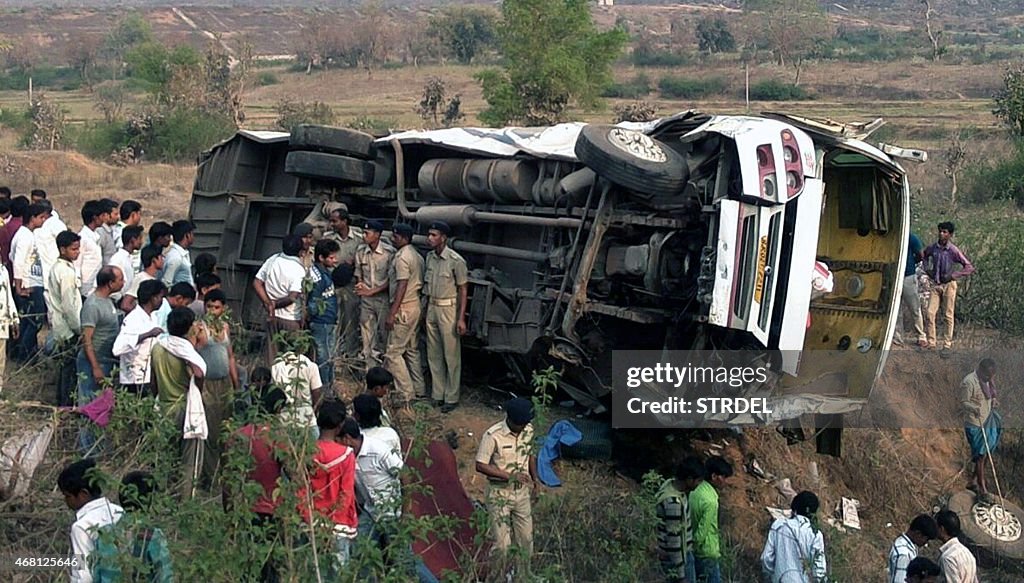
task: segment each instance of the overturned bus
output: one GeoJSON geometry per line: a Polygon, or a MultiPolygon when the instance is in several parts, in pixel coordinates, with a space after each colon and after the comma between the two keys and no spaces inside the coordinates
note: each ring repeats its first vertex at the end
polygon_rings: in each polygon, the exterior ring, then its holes
{"type": "MultiPolygon", "coordinates": [[[[536,367],[561,362],[563,388],[582,404],[599,411],[609,400],[612,351],[623,349],[750,349],[776,352],[782,373],[773,393],[777,421],[809,413],[836,415],[855,411],[864,404],[883,367],[896,322],[909,229],[909,188],[897,156],[922,160],[925,154],[861,141],[878,123],[854,126],[774,114],[730,117],[689,111],[652,122],[613,126],[572,123],[543,128],[454,129],[408,132],[379,137],[339,128],[300,125],[290,133],[243,131],[201,156],[189,213],[197,228],[193,251],[216,254],[226,292],[237,314],[259,328],[263,312],[249,282],[264,259],[280,250],[281,239],[301,220],[325,228],[330,203],[345,202],[354,221],[369,218],[412,223],[423,236],[430,221],[444,220],[454,227],[450,244],[466,258],[471,270],[468,335],[463,347],[496,355],[525,382],[536,367]],[[829,282],[814,293],[814,278],[829,282]]],[[[425,249],[425,236],[413,241],[425,249]]]]}

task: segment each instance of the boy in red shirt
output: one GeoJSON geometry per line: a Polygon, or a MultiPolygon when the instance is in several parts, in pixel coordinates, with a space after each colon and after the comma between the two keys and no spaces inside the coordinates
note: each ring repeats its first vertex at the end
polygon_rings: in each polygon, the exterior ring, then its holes
{"type": "Polygon", "coordinates": [[[327,523],[332,529],[337,565],[339,569],[348,562],[357,529],[357,517],[355,501],[355,479],[356,453],[349,447],[337,442],[337,438],[347,413],[345,406],[339,401],[325,401],[321,406],[317,418],[320,434],[309,475],[309,484],[305,498],[299,505],[298,510],[306,521],[310,521],[311,509],[317,513],[313,523],[327,523]]]}
{"type": "MultiPolygon", "coordinates": [[[[253,529],[267,548],[273,548],[278,543],[280,526],[274,514],[281,498],[275,496],[282,473],[279,450],[280,446],[271,441],[269,418],[280,413],[287,402],[287,396],[278,388],[268,386],[258,395],[254,395],[257,399],[257,417],[242,427],[233,435],[227,446],[246,450],[250,458],[250,468],[246,480],[258,483],[263,490],[251,506],[253,529]]],[[[261,581],[278,581],[278,565],[273,557],[267,557],[261,568],[261,581]]],[[[230,481],[225,480],[223,485],[222,500],[225,510],[229,511],[238,492],[233,491],[230,481]]]]}

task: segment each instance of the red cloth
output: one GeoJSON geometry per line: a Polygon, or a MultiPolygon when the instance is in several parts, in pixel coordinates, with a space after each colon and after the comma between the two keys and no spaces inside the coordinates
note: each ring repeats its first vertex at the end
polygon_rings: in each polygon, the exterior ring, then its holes
{"type": "Polygon", "coordinates": [[[101,394],[88,404],[77,408],[78,412],[88,417],[100,427],[106,427],[109,423],[110,417],[115,405],[115,396],[113,390],[108,387],[101,394]]]}
{"type": "MultiPolygon", "coordinates": [[[[410,455],[406,461],[407,467],[412,468],[419,479],[412,478],[411,512],[415,517],[434,516],[446,516],[456,519],[457,523],[450,537],[440,539],[435,535],[430,535],[426,541],[416,540],[413,545],[414,550],[437,578],[443,578],[446,570],[461,574],[460,559],[477,560],[477,574],[484,571],[487,549],[478,549],[475,540],[478,534],[471,521],[475,506],[460,482],[455,454],[446,441],[437,440],[430,443],[425,451],[416,456],[410,455]]],[[[403,443],[403,449],[409,451],[408,445],[403,443]]]]}
{"type": "MultiPolygon", "coordinates": [[[[317,440],[318,452],[314,455],[309,487],[306,491],[307,495],[311,493],[313,497],[313,507],[321,515],[329,519],[336,525],[342,525],[351,529],[350,535],[354,536],[358,522],[355,501],[355,467],[356,457],[352,449],[332,441],[317,440]]],[[[305,520],[309,521],[309,502],[305,500],[298,503],[298,510],[305,520]]]]}
{"type": "Polygon", "coordinates": [[[281,465],[274,455],[273,447],[268,438],[268,427],[259,427],[250,424],[239,429],[236,434],[244,440],[255,463],[253,468],[248,475],[249,480],[259,483],[263,488],[263,494],[256,500],[251,509],[255,513],[272,515],[280,502],[274,496],[274,492],[277,488],[277,481],[281,474],[281,465]]]}
{"type": "Polygon", "coordinates": [[[9,275],[13,286],[13,274],[12,263],[10,258],[11,244],[14,236],[22,225],[23,221],[21,217],[14,217],[12,216],[4,226],[0,230],[0,260],[8,269],[9,275]]]}

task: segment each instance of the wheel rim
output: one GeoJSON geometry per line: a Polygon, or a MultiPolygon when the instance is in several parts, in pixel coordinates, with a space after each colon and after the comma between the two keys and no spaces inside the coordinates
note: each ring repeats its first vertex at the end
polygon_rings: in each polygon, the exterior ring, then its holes
{"type": "Polygon", "coordinates": [[[1022,530],[1021,521],[1009,510],[999,504],[991,504],[978,503],[972,507],[972,518],[982,531],[993,538],[1001,542],[1013,542],[1021,538],[1022,530]]]}
{"type": "Polygon", "coordinates": [[[645,134],[620,128],[612,128],[608,134],[608,140],[615,147],[641,160],[664,163],[668,158],[663,148],[651,138],[645,134]]]}

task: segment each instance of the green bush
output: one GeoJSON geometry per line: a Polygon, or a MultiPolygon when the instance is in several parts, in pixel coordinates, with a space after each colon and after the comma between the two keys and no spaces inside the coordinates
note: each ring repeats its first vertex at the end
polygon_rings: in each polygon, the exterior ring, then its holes
{"type": "Polygon", "coordinates": [[[11,107],[0,107],[0,128],[8,129],[20,135],[26,133],[31,129],[32,123],[30,112],[26,109],[19,109],[11,107]]]}
{"type": "Polygon", "coordinates": [[[809,98],[808,93],[801,87],[792,84],[774,80],[769,80],[750,85],[750,99],[761,101],[785,101],[804,100],[809,98]]]}
{"type": "Polygon", "coordinates": [[[263,71],[258,74],[256,81],[258,86],[266,86],[279,84],[280,80],[274,72],[270,71],[263,71]]]}
{"type": "Polygon", "coordinates": [[[18,69],[13,69],[0,73],[0,90],[21,91],[27,90],[30,77],[34,88],[39,89],[51,89],[65,91],[75,90],[81,87],[82,81],[80,74],[76,69],[69,67],[39,66],[30,71],[18,69]]]}
{"type": "Polygon", "coordinates": [[[237,129],[230,118],[220,114],[183,108],[178,108],[154,114],[133,113],[128,121],[111,123],[100,122],[87,125],[77,133],[74,140],[78,150],[96,159],[105,160],[114,152],[130,146],[144,159],[163,162],[193,162],[202,151],[234,134],[237,129]]]}
{"type": "Polygon", "coordinates": [[[697,99],[722,92],[726,86],[722,78],[692,79],[680,77],[666,76],[659,81],[658,88],[663,97],[679,99],[697,99]]]}
{"type": "Polygon", "coordinates": [[[231,119],[223,115],[180,108],[171,111],[153,124],[151,148],[147,154],[147,158],[168,162],[193,162],[201,152],[234,134],[238,130],[231,119]]]}
{"type": "Polygon", "coordinates": [[[398,127],[397,119],[389,118],[374,118],[366,116],[358,116],[348,121],[343,126],[353,129],[370,133],[377,132],[390,132],[398,127]]]}
{"type": "Polygon", "coordinates": [[[676,67],[689,64],[693,61],[693,57],[685,53],[663,49],[649,49],[638,47],[633,52],[631,58],[633,65],[641,67],[676,67]]]}
{"type": "Polygon", "coordinates": [[[653,88],[650,80],[646,74],[641,73],[630,80],[620,83],[614,83],[607,88],[602,94],[603,97],[629,99],[639,99],[646,96],[651,92],[653,88]]]}
{"type": "Polygon", "coordinates": [[[73,132],[72,139],[76,150],[94,159],[103,160],[107,159],[111,153],[130,145],[130,137],[124,123],[115,123],[98,122],[88,124],[73,132]]]}

